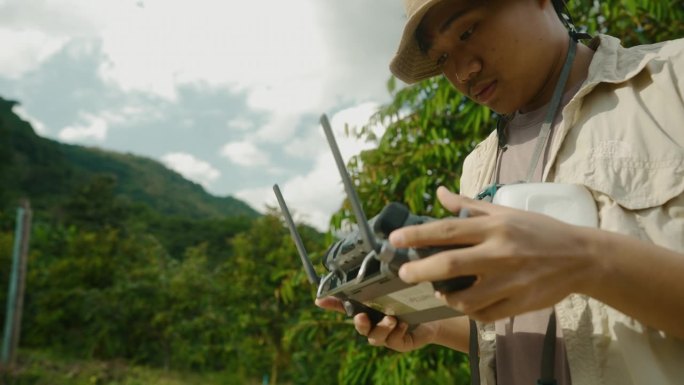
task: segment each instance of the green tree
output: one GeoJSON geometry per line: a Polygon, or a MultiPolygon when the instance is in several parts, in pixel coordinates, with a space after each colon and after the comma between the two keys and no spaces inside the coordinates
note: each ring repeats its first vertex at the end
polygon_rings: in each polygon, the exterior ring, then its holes
{"type": "MultiPolygon", "coordinates": [[[[297,332],[307,328],[318,321],[316,313],[322,313],[313,306],[313,288],[306,278],[289,233],[274,210],[254,221],[251,228],[233,239],[234,258],[226,270],[226,282],[237,314],[234,322],[237,329],[231,348],[240,352],[239,360],[234,363],[249,370],[246,374],[254,378],[261,378],[264,374],[268,375],[272,384],[283,382],[308,383],[303,378],[309,379],[317,374],[307,366],[314,363],[321,356],[320,351],[312,351],[312,347],[319,346],[297,332]]],[[[308,250],[319,250],[323,248],[322,236],[309,228],[301,227],[303,238],[308,250]]],[[[329,379],[330,371],[321,370],[329,379]]]]}
{"type": "Polygon", "coordinates": [[[154,238],[144,235],[123,235],[118,229],[108,228],[92,231],[39,224],[33,230],[32,247],[28,264],[27,292],[23,332],[25,345],[35,347],[47,347],[83,358],[125,358],[147,360],[157,355],[159,350],[156,346],[159,334],[150,327],[154,311],[159,305],[159,278],[164,267],[166,255],[154,238]]]}
{"type": "Polygon", "coordinates": [[[73,194],[71,196],[62,209],[62,218],[64,222],[84,228],[96,229],[109,226],[112,227],[122,227],[131,213],[131,208],[129,203],[122,198],[116,195],[115,191],[117,183],[116,177],[106,174],[97,174],[90,181],[73,194]]]}
{"type": "Polygon", "coordinates": [[[231,258],[233,254],[230,240],[236,235],[249,229],[252,219],[243,216],[218,219],[196,219],[179,216],[164,216],[151,214],[141,220],[148,224],[144,230],[151,233],[163,244],[169,255],[175,259],[182,260],[188,248],[205,244],[209,264],[214,267],[231,258]]]}
{"type": "Polygon", "coordinates": [[[226,360],[230,359],[227,348],[231,340],[231,333],[235,331],[231,326],[231,320],[234,315],[231,308],[231,303],[223,289],[220,269],[209,266],[205,243],[188,248],[182,261],[172,260],[166,270],[158,288],[161,294],[160,306],[156,309],[152,327],[159,331],[163,348],[163,366],[187,370],[219,370],[224,368],[226,360]]]}

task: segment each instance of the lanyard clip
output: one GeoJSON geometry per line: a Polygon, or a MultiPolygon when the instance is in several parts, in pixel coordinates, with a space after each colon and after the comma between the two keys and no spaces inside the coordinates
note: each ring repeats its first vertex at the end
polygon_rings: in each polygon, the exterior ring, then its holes
{"type": "Polygon", "coordinates": [[[489,202],[491,202],[498,189],[503,186],[503,184],[499,184],[493,183],[487,187],[474,198],[478,200],[483,200],[489,202]]]}

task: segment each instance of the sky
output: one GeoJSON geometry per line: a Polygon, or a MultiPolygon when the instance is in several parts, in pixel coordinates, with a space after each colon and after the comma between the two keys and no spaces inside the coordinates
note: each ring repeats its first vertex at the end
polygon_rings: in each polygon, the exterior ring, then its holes
{"type": "Polygon", "coordinates": [[[344,200],[344,190],[318,121],[322,113],[328,114],[345,160],[374,144],[344,135],[344,125],[363,125],[378,106],[391,100],[385,85],[390,76],[388,64],[396,49],[405,19],[401,0],[132,0],[0,0],[0,96],[22,103],[15,111],[32,124],[39,135],[55,140],[149,157],[199,184],[213,195],[237,197],[262,213],[268,206],[277,206],[271,185],[278,183],[296,219],[327,231],[329,219],[344,200]]]}

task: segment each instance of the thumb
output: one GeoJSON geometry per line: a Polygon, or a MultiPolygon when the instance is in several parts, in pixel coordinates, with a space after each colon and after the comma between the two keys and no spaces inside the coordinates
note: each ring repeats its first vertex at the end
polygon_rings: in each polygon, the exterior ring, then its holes
{"type": "Polygon", "coordinates": [[[443,206],[450,211],[454,213],[460,211],[461,207],[461,202],[458,195],[454,193],[444,186],[439,186],[436,191],[438,199],[443,206]]]}
{"type": "Polygon", "coordinates": [[[315,302],[316,306],[317,306],[323,309],[336,311],[341,313],[345,313],[344,307],[342,303],[338,298],[332,297],[324,297],[322,298],[316,298],[315,302]]]}

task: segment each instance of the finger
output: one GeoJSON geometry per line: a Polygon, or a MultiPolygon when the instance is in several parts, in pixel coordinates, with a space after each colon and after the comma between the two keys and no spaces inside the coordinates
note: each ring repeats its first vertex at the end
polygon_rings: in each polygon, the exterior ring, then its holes
{"type": "Polygon", "coordinates": [[[464,313],[479,321],[486,322],[493,322],[497,320],[549,307],[560,301],[566,294],[561,290],[549,288],[541,292],[532,285],[524,285],[522,279],[515,281],[502,276],[497,278],[490,288],[482,291],[492,293],[483,295],[475,289],[470,293],[455,293],[446,299],[447,303],[462,308],[464,313]]]}
{"type": "Polygon", "coordinates": [[[552,307],[563,299],[568,293],[559,288],[546,287],[547,290],[539,291],[536,287],[528,286],[528,287],[516,293],[507,296],[503,299],[481,308],[469,314],[473,318],[485,322],[489,322],[541,309],[552,307]]]}
{"type": "Polygon", "coordinates": [[[491,250],[488,244],[481,244],[474,246],[448,250],[437,253],[421,259],[404,263],[399,270],[399,276],[403,281],[408,283],[433,282],[445,280],[457,277],[473,275],[474,276],[482,276],[498,272],[507,269],[506,263],[502,263],[491,250]]]}
{"type": "Polygon", "coordinates": [[[396,317],[386,316],[374,327],[370,331],[367,335],[369,344],[376,346],[384,346],[389,335],[396,327],[398,323],[396,317]]]}
{"type": "Polygon", "coordinates": [[[400,322],[390,333],[386,338],[385,345],[395,350],[400,351],[404,351],[412,349],[416,344],[414,337],[411,333],[408,333],[409,325],[404,322],[400,322]]]}
{"type": "Polygon", "coordinates": [[[366,313],[359,313],[353,317],[354,326],[357,332],[361,335],[366,336],[370,333],[372,326],[371,322],[366,313]]]}
{"type": "Polygon", "coordinates": [[[418,225],[402,227],[392,232],[389,238],[391,244],[397,248],[414,247],[440,246],[457,245],[468,245],[480,243],[486,237],[488,230],[492,228],[488,216],[478,216],[476,217],[462,219],[458,218],[447,218],[418,225]]]}
{"type": "Polygon", "coordinates": [[[449,293],[436,292],[436,296],[442,299],[451,307],[465,314],[470,315],[497,303],[516,294],[518,290],[509,288],[511,279],[507,279],[501,275],[489,276],[479,279],[476,284],[466,289],[449,293]]]}
{"type": "Polygon", "coordinates": [[[315,302],[316,306],[327,310],[331,310],[342,313],[346,313],[342,303],[338,298],[332,297],[324,297],[322,298],[316,298],[315,302]]]}
{"type": "Polygon", "coordinates": [[[453,213],[458,213],[464,208],[469,210],[471,216],[490,214],[500,209],[500,206],[496,206],[489,202],[481,200],[474,200],[450,191],[444,185],[437,188],[437,196],[441,204],[446,208],[453,213]]]}

